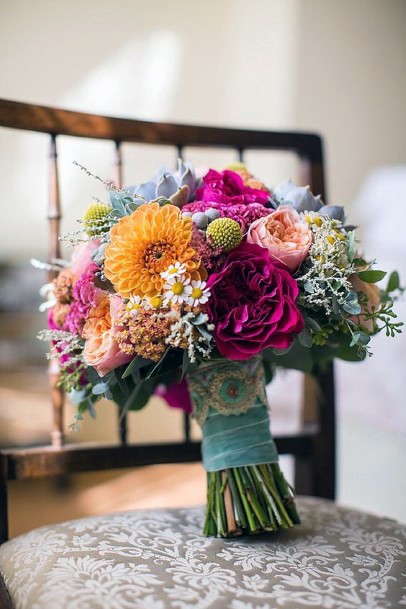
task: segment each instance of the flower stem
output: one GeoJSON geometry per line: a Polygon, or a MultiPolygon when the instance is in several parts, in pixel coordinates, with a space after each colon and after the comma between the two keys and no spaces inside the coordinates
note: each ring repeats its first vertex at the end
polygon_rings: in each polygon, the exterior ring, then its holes
{"type": "Polygon", "coordinates": [[[214,472],[208,472],[208,492],[206,516],[204,531],[205,536],[233,537],[243,534],[251,534],[275,531],[281,528],[290,528],[295,524],[301,523],[293,499],[293,492],[290,486],[286,481],[277,463],[265,464],[231,468],[214,472]]]}

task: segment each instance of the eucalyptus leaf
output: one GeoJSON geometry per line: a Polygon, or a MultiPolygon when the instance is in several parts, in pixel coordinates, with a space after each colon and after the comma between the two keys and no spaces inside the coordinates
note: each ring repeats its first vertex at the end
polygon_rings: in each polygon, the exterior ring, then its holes
{"type": "Polygon", "coordinates": [[[202,313],[200,313],[192,319],[192,323],[197,326],[202,324],[207,323],[207,319],[208,319],[207,315],[202,313]]]}
{"type": "Polygon", "coordinates": [[[160,359],[151,370],[148,374],[147,373],[146,379],[150,379],[154,374],[154,373],[158,371],[164,361],[170,350],[170,347],[168,347],[160,359]]]}
{"type": "Polygon", "coordinates": [[[98,383],[92,387],[92,393],[95,395],[102,395],[106,393],[109,389],[109,385],[107,383],[103,382],[100,382],[98,383]]]}
{"type": "Polygon", "coordinates": [[[123,393],[124,394],[128,396],[130,393],[130,388],[128,380],[122,377],[122,375],[120,369],[115,370],[115,376],[117,384],[119,385],[120,389],[123,393]]]}
{"type": "Polygon", "coordinates": [[[298,336],[298,340],[300,344],[304,347],[309,348],[311,348],[312,344],[312,338],[310,333],[308,329],[304,328],[300,333],[298,336]]]}
{"type": "Polygon", "coordinates": [[[361,307],[358,301],[351,301],[349,302],[345,302],[343,306],[344,310],[351,315],[359,315],[361,312],[361,307]]]}
{"type": "Polygon", "coordinates": [[[358,277],[362,280],[368,283],[375,283],[379,281],[385,277],[387,273],[385,271],[377,270],[365,270],[367,271],[362,271],[358,273],[358,277]]]}
{"type": "Polygon", "coordinates": [[[340,308],[336,297],[333,294],[332,299],[332,308],[335,315],[339,315],[340,313],[340,308]]]}
{"type": "Polygon", "coordinates": [[[127,400],[124,405],[123,411],[124,413],[129,410],[136,411],[142,409],[148,402],[151,396],[153,395],[156,384],[157,386],[157,382],[154,378],[149,380],[143,380],[135,386],[132,392],[127,400]]]}
{"type": "Polygon", "coordinates": [[[310,373],[313,367],[312,351],[309,349],[300,345],[298,341],[294,341],[291,347],[288,351],[282,350],[267,349],[262,352],[262,356],[263,360],[282,368],[298,370],[306,373],[310,373]]]}
{"type": "Polygon", "coordinates": [[[386,290],[389,293],[398,289],[399,289],[400,285],[400,279],[399,274],[397,271],[393,271],[389,277],[389,278],[386,290]]]}
{"type": "Polygon", "coordinates": [[[125,370],[122,375],[122,378],[126,378],[131,375],[135,372],[141,370],[141,368],[145,367],[151,364],[151,360],[148,360],[139,356],[136,356],[131,362],[125,370]]]}
{"type": "Polygon", "coordinates": [[[181,375],[180,382],[184,377],[191,364],[191,361],[188,353],[186,349],[183,353],[183,358],[182,362],[181,375]]]}
{"type": "Polygon", "coordinates": [[[310,317],[306,317],[305,322],[310,328],[316,332],[318,332],[322,329],[321,328],[317,321],[310,317]]]}
{"type": "Polygon", "coordinates": [[[198,325],[200,326],[197,326],[197,329],[201,335],[205,338],[208,343],[210,343],[213,339],[213,334],[208,330],[206,329],[208,328],[202,325],[198,325]]]}
{"type": "Polygon", "coordinates": [[[370,340],[370,336],[364,332],[360,331],[353,334],[352,339],[350,343],[350,347],[352,347],[356,345],[366,346],[369,342],[370,340]]]}

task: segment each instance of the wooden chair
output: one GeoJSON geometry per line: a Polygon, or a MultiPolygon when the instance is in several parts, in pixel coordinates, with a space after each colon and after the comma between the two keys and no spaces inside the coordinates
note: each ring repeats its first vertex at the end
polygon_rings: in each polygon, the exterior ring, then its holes
{"type": "MultiPolygon", "coordinates": [[[[79,581],[101,582],[105,578],[119,582],[120,591],[103,590],[99,606],[108,607],[108,594],[121,596],[116,607],[214,607],[251,608],[253,600],[268,608],[267,601],[289,607],[298,607],[313,595],[315,608],[329,595],[339,594],[332,583],[324,592],[317,589],[314,562],[313,585],[302,579],[306,569],[288,558],[289,548],[297,548],[310,564],[319,549],[326,566],[325,578],[341,578],[343,591],[351,596],[355,590],[346,553],[331,541],[332,530],[342,534],[341,545],[346,543],[343,531],[349,522],[366,531],[373,527],[388,531],[394,524],[337,508],[331,501],[335,496],[335,411],[333,366],[317,380],[321,389],[316,398],[307,382],[303,411],[303,428],[298,435],[276,437],[279,453],[293,455],[295,462],[295,486],[298,493],[321,498],[300,501],[305,523],[293,531],[278,534],[274,539],[248,539],[232,543],[200,537],[201,510],[197,509],[136,512],[75,521],[37,530],[0,547],[0,569],[5,579],[0,582],[0,607],[15,608],[28,608],[34,597],[42,602],[38,607],[74,607],[71,593],[66,591],[64,604],[56,604],[55,590],[72,574],[71,584],[75,590],[74,572],[80,572],[79,581]],[[60,555],[52,557],[52,590],[46,589],[45,575],[51,566],[40,562],[53,552],[47,547],[41,552],[41,547],[49,536],[55,536],[50,546],[57,547],[60,539],[64,550],[60,555]],[[238,574],[238,552],[242,558],[245,550],[257,558],[238,574]],[[173,557],[155,546],[163,535],[173,551],[173,557]],[[286,553],[286,560],[277,564],[272,557],[272,547],[286,553]],[[82,552],[81,557],[70,555],[67,548],[78,542],[82,552]],[[29,567],[28,556],[34,546],[39,566],[29,567]],[[150,541],[145,544],[129,539],[131,531],[150,541]],[[263,573],[271,573],[274,564],[276,578],[272,585],[263,573]],[[177,574],[172,574],[171,560],[179,563],[177,574]],[[91,556],[86,556],[86,539],[90,540],[91,556]],[[124,538],[125,551],[117,539],[124,538]],[[213,585],[215,592],[207,588],[207,581],[213,585]],[[43,581],[35,584],[36,575],[43,581]]],[[[58,179],[57,142],[60,135],[114,141],[116,184],[122,185],[122,144],[127,142],[171,145],[181,159],[188,147],[221,147],[235,149],[241,161],[246,150],[277,150],[294,152],[300,159],[301,181],[325,199],[322,141],[318,135],[307,133],[258,131],[157,123],[100,116],[3,100],[0,104],[0,127],[48,133],[50,150],[49,241],[49,260],[59,257],[59,228],[61,213],[58,179]]],[[[65,445],[63,426],[63,396],[57,385],[57,375],[50,374],[54,424],[49,447],[0,450],[0,543],[8,539],[8,511],[7,481],[69,474],[75,472],[130,467],[160,463],[186,463],[200,460],[200,443],[190,439],[189,419],[185,417],[183,442],[132,446],[127,441],[127,423],[125,418],[118,425],[119,440],[116,446],[65,445]]],[[[87,598],[84,588],[76,591],[82,599],[87,598]]]]}

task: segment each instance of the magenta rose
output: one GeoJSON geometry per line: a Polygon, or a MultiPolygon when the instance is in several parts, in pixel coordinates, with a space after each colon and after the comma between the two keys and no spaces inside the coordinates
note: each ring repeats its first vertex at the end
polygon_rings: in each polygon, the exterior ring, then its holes
{"type": "Polygon", "coordinates": [[[301,332],[304,326],[304,321],[296,302],[299,291],[297,283],[290,274],[280,263],[271,260],[268,251],[255,244],[243,243],[228,254],[221,271],[210,276],[207,283],[211,291],[211,297],[207,306],[210,322],[215,325],[214,336],[218,350],[225,357],[234,360],[242,360],[249,359],[267,348],[284,349],[290,346],[294,336],[301,332]]]}
{"type": "Polygon", "coordinates": [[[262,190],[249,187],[244,184],[240,175],[232,171],[228,170],[221,172],[210,169],[206,175],[202,178],[203,184],[196,191],[195,200],[215,202],[226,204],[237,204],[260,203],[264,205],[268,203],[269,199],[269,193],[262,190]]]}

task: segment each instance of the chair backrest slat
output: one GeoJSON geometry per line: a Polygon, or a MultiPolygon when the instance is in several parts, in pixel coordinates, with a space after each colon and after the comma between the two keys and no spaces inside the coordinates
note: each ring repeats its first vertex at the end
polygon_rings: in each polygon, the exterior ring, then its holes
{"type": "Polygon", "coordinates": [[[315,162],[321,162],[322,156],[321,140],[318,134],[294,132],[278,132],[242,129],[226,128],[152,122],[95,115],[4,100],[0,100],[0,126],[16,129],[94,139],[104,139],[116,142],[128,142],[152,144],[173,145],[179,148],[188,146],[229,147],[242,152],[246,149],[269,149],[294,152],[315,162]]]}

